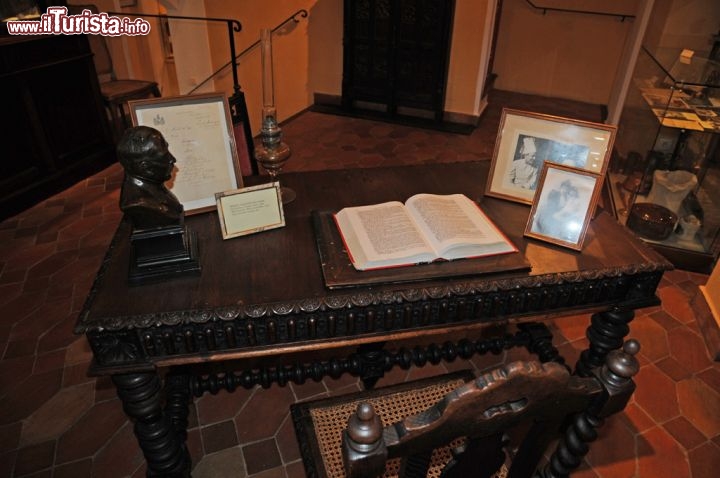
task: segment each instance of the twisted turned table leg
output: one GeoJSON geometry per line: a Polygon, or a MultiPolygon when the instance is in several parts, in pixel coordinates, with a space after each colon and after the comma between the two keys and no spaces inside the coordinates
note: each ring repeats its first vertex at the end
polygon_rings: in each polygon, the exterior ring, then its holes
{"type": "Polygon", "coordinates": [[[629,323],[634,319],[634,311],[630,309],[613,308],[614,309],[593,314],[590,325],[586,331],[586,335],[590,343],[588,349],[582,352],[581,356],[576,366],[575,373],[584,377],[590,376],[592,369],[603,365],[609,352],[621,348],[626,337],[629,333],[629,323]]]}
{"type": "MultiPolygon", "coordinates": [[[[173,413],[174,417],[164,411],[162,407],[161,381],[155,373],[113,374],[112,379],[115,384],[125,412],[135,422],[134,431],[147,463],[147,477],[190,477],[190,458],[186,448],[184,438],[173,423],[174,419],[181,427],[183,422],[182,413],[173,413]]],[[[174,399],[171,408],[177,408],[178,399],[174,399]]]]}

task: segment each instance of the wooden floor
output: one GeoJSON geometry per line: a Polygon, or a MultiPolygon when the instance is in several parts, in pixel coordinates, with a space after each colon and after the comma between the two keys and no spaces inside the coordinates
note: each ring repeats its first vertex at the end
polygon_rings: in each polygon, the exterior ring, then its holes
{"type": "MultiPolygon", "coordinates": [[[[0,425],[0,477],[63,478],[145,476],[143,459],[110,381],[85,376],[91,356],[85,338],[72,335],[72,329],[121,214],[117,206],[122,173],[117,164],[22,213],[0,223],[0,425]]],[[[626,412],[610,419],[576,477],[712,478],[720,468],[720,363],[712,362],[698,330],[697,318],[689,303],[708,276],[672,270],[659,285],[663,306],[641,311],[633,323],[631,335],[642,342],[637,391],[626,412]]],[[[293,152],[287,170],[305,170],[491,159],[502,106],[598,121],[603,113],[599,106],[495,91],[479,127],[470,135],[459,135],[308,112],[283,125],[285,140],[293,152]]],[[[205,395],[192,405],[188,446],[195,466],[193,477],[305,477],[288,413],[290,403],[359,388],[353,377],[295,385],[205,395]]],[[[477,372],[518,357],[516,351],[474,360],[388,373],[380,385],[467,367],[477,372]]],[[[584,333],[588,317],[568,317],[551,321],[556,344],[571,363],[586,344],[584,333]]]]}

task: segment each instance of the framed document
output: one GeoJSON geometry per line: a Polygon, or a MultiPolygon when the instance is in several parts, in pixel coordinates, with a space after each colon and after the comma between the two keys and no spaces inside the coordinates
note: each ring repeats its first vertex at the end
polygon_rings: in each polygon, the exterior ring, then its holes
{"type": "Polygon", "coordinates": [[[602,181],[599,175],[584,170],[559,165],[548,162],[544,164],[539,181],[539,188],[533,204],[524,235],[562,246],[581,251],[586,232],[599,196],[602,181]]]}
{"type": "Polygon", "coordinates": [[[504,109],[502,115],[485,193],[486,195],[532,205],[544,163],[548,162],[581,169],[604,177],[607,169],[615,138],[616,126],[509,109],[504,109]]]}
{"type": "Polygon", "coordinates": [[[186,215],[213,210],[216,206],[215,193],[242,188],[242,178],[232,124],[226,97],[222,92],[198,95],[130,101],[129,106],[132,117],[133,125],[149,126],[161,132],[168,144],[169,150],[177,160],[173,178],[165,185],[173,192],[184,207],[186,215]]]}
{"type": "Polygon", "coordinates": [[[228,239],[281,227],[285,225],[279,181],[267,184],[261,185],[215,194],[223,239],[228,239]]]}

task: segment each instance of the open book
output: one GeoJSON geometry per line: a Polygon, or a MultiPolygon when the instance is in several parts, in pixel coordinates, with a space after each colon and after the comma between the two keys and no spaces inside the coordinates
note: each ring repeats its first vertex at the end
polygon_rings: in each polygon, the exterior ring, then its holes
{"type": "Polygon", "coordinates": [[[506,238],[481,210],[478,205],[462,194],[446,195],[418,194],[408,199],[405,204],[398,202],[391,202],[374,205],[346,208],[336,213],[334,217],[353,265],[357,270],[366,270],[426,263],[441,259],[449,260],[517,252],[517,248],[506,238]]]}

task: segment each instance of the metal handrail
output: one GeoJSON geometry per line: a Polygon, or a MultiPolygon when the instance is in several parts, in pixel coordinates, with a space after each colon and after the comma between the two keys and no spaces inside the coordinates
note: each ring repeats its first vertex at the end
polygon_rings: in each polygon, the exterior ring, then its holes
{"type": "MultiPolygon", "coordinates": [[[[226,63],[202,81],[200,82],[192,89],[187,94],[191,94],[201,87],[226,68],[232,63],[235,70],[237,62],[240,58],[261,44],[260,40],[257,40],[238,54],[236,56],[233,48],[231,52],[232,57],[231,60],[226,63]]],[[[283,27],[288,23],[292,21],[296,23],[300,22],[300,18],[307,18],[308,14],[307,10],[304,9],[300,9],[279,24],[270,31],[273,33],[283,27]]]]}
{"type": "Polygon", "coordinates": [[[536,10],[542,10],[544,16],[548,11],[552,11],[568,13],[573,13],[595,15],[606,16],[619,17],[622,23],[627,19],[634,19],[635,15],[616,13],[602,12],[587,10],[565,9],[561,8],[538,6],[534,4],[531,0],[526,0],[526,3],[536,10]]]}
{"type": "MultiPolygon", "coordinates": [[[[230,47],[231,59],[225,66],[232,64],[233,84],[233,89],[236,94],[241,91],[238,78],[236,57],[235,56],[235,42],[233,32],[241,32],[242,26],[238,20],[225,18],[202,17],[190,16],[183,16],[159,14],[120,12],[107,12],[107,14],[121,16],[160,18],[188,20],[196,20],[212,22],[222,22],[226,23],[228,30],[228,35],[230,47]]],[[[191,94],[197,87],[190,92],[191,94]]]]}

